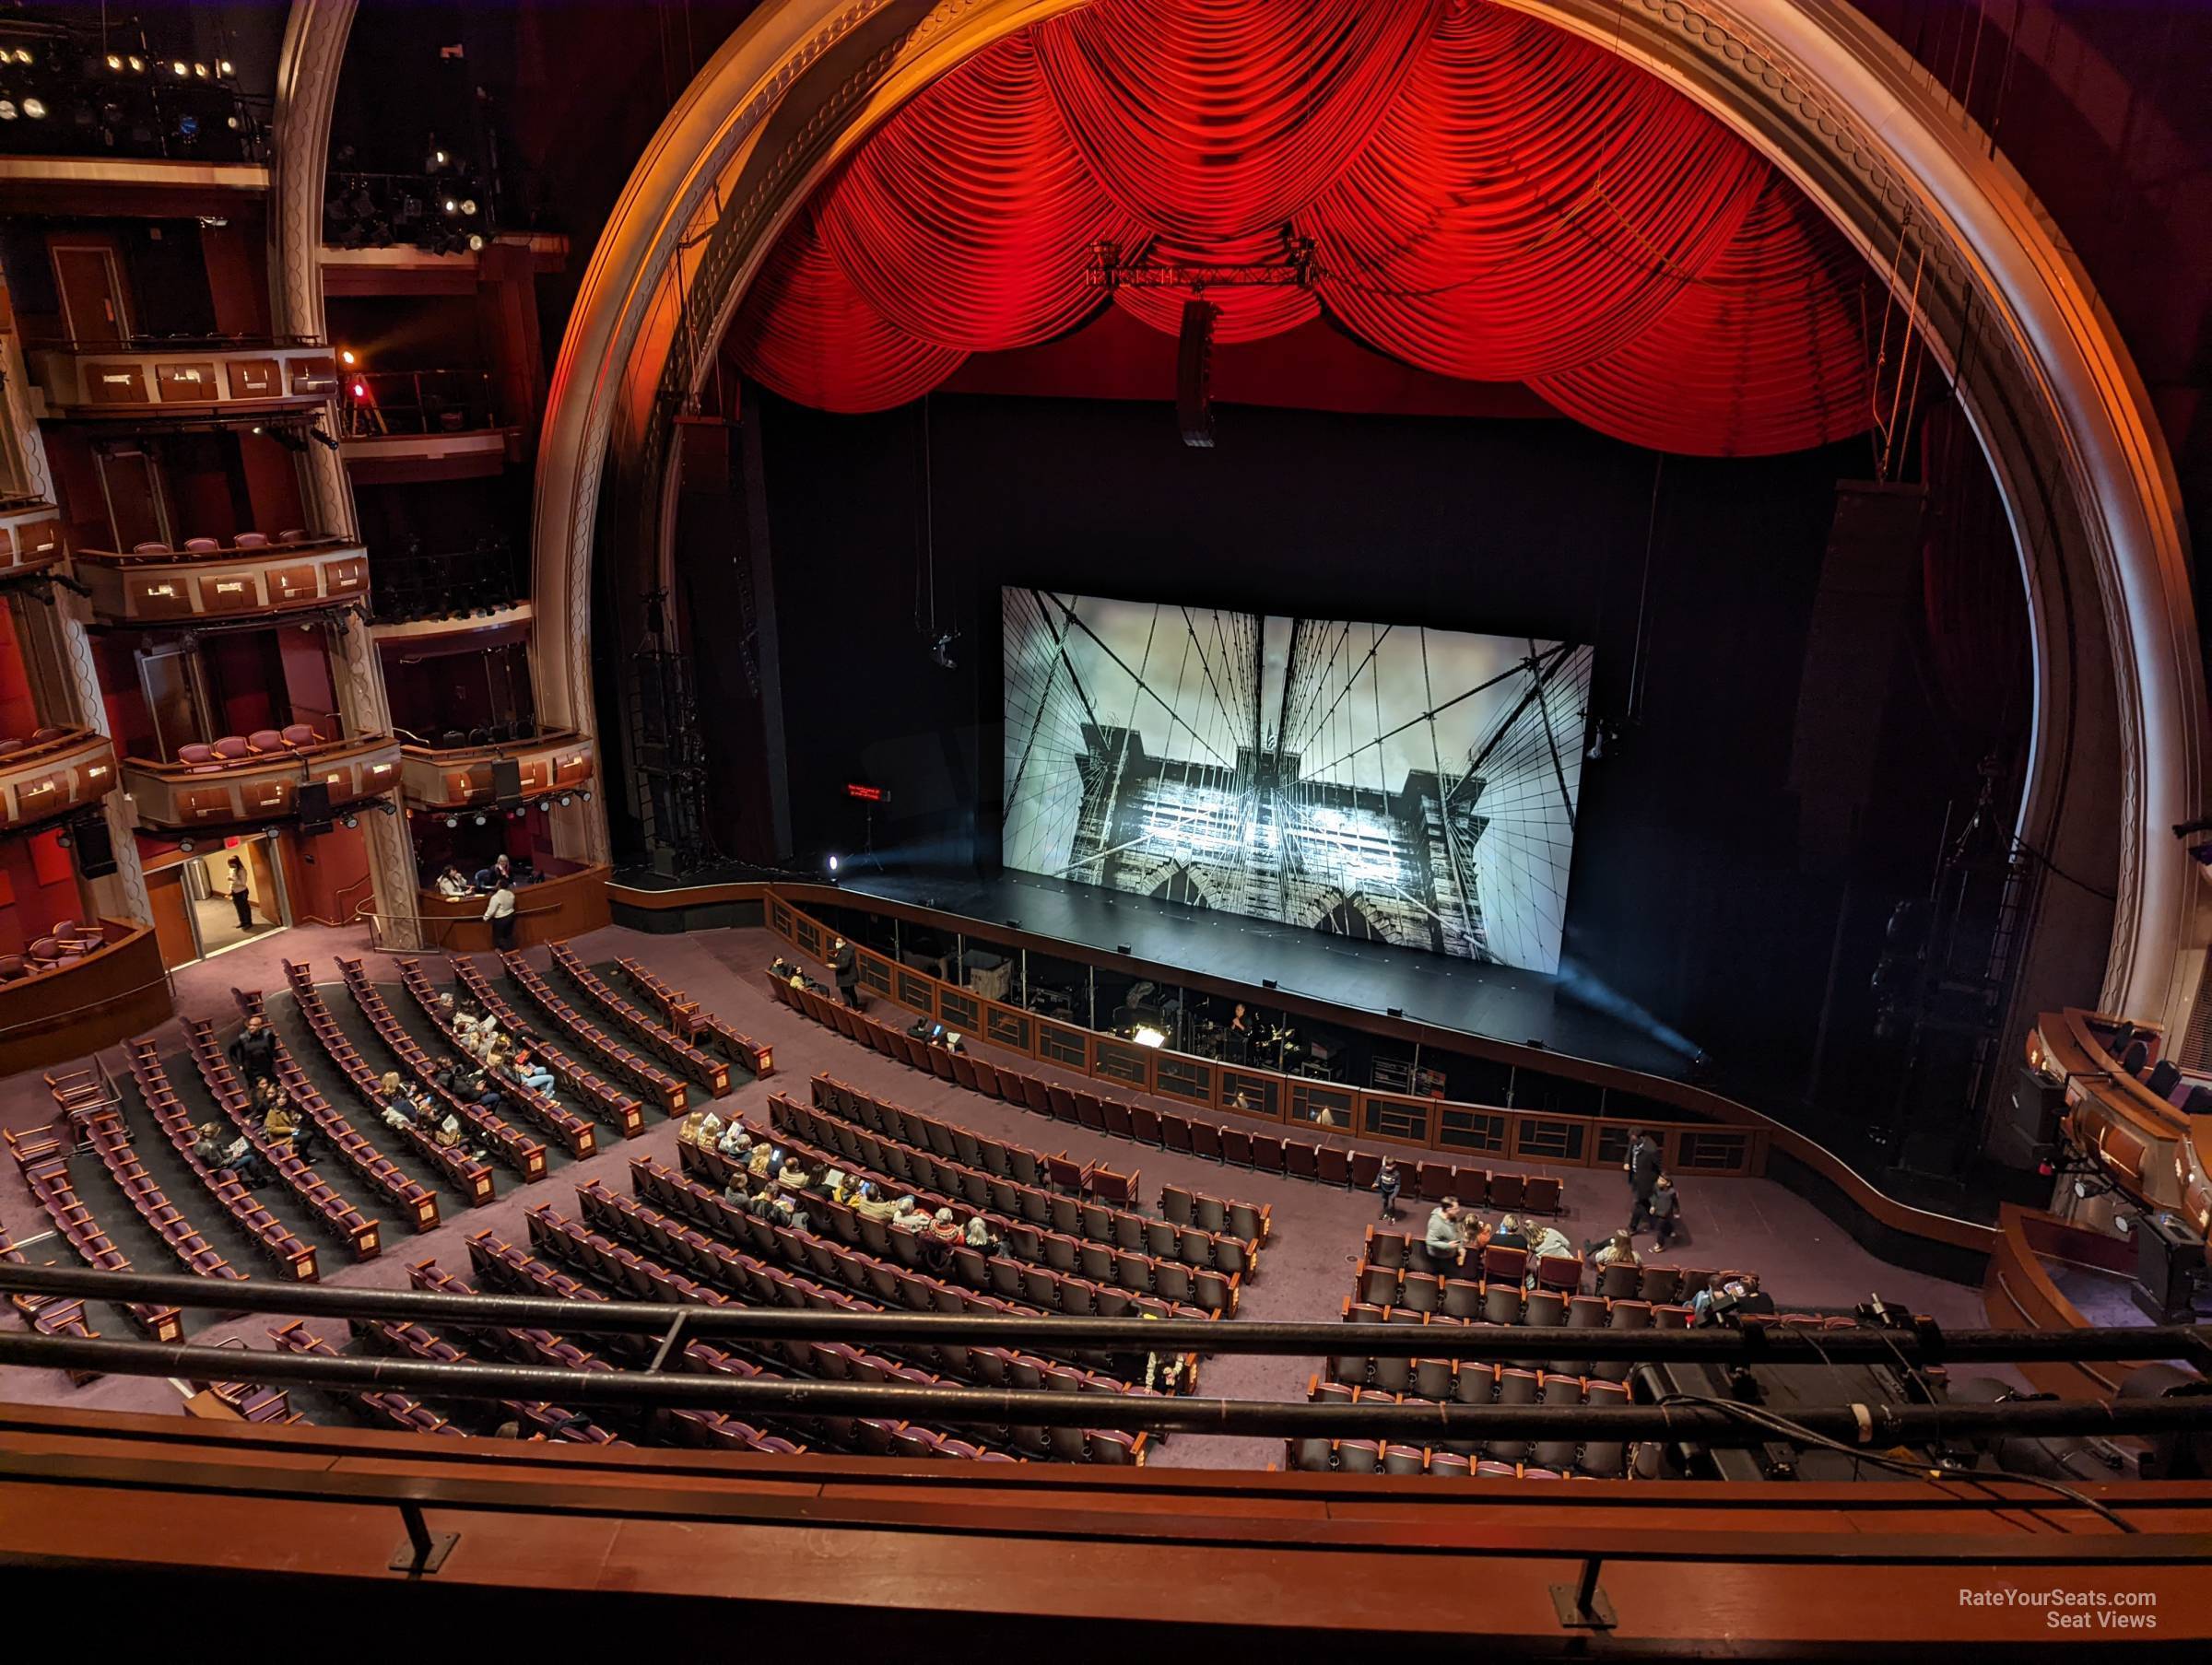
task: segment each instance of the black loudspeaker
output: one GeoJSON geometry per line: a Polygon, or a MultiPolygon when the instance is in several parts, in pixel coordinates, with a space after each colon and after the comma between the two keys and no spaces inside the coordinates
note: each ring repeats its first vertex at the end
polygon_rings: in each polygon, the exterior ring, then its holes
{"type": "Polygon", "coordinates": [[[494,759],[491,766],[491,778],[495,802],[500,808],[511,808],[521,804],[523,793],[520,759],[501,757],[494,759]]]}
{"type": "Polygon", "coordinates": [[[1182,439],[1186,447],[1210,449],[1215,445],[1215,431],[1210,399],[1210,363],[1214,324],[1219,310],[1209,302],[1194,299],[1187,301],[1183,310],[1179,344],[1177,391],[1177,416],[1182,439]]]}
{"type": "Polygon", "coordinates": [[[111,830],[104,815],[95,815],[74,821],[68,826],[69,838],[79,874],[88,880],[113,874],[119,867],[114,854],[111,830]]]}
{"type": "Polygon", "coordinates": [[[1988,1156],[2002,1165],[2021,1169],[2034,1169],[2047,1156],[2057,1137],[2065,1102],[2064,1083],[2053,1083],[2038,1072],[2022,1066],[2016,1071],[2014,1083],[2000,1120],[1991,1129],[1988,1156]]]}
{"type": "Polygon", "coordinates": [[[2133,1232],[2137,1250],[2136,1287],[2130,1292],[2137,1307],[2160,1325],[2186,1325],[2194,1321],[2194,1304],[2206,1272],[2206,1239],[2182,1215],[2163,1211],[2137,1215],[2133,1232]]]}
{"type": "Polygon", "coordinates": [[[302,834],[311,836],[328,831],[332,826],[330,791],[326,781],[304,781],[296,789],[295,807],[302,834]]]}

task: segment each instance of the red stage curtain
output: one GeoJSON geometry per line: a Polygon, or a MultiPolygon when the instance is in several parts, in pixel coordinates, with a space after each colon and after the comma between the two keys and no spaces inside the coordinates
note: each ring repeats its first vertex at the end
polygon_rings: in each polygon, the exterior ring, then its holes
{"type": "MultiPolygon", "coordinates": [[[[1675,451],[1735,455],[1794,449],[1858,431],[1867,424],[1859,261],[1798,193],[1735,138],[1660,82],[1594,46],[1483,0],[1100,0],[1001,42],[918,97],[853,157],[785,240],[741,311],[734,343],[747,371],[785,395],[834,410],[882,409],[927,391],[971,354],[1036,345],[1079,325],[1104,299],[1088,275],[1097,242],[1170,264],[1222,265],[1279,261],[1289,234],[1312,238],[1322,276],[1315,287],[1216,286],[1222,342],[1261,341],[1327,313],[1370,346],[1413,366],[1465,379],[1527,381],[1559,409],[1614,437],[1675,451]]],[[[1190,290],[1124,287],[1114,299],[1130,316],[1173,334],[1190,290]]]]}
{"type": "Polygon", "coordinates": [[[819,215],[822,238],[841,269],[876,311],[908,334],[947,346],[984,352],[1037,344],[1070,329],[1102,306],[1104,295],[1086,278],[1088,250],[1103,240],[1130,250],[1142,242],[1147,229],[1116,208],[1070,143],[1067,130],[1037,73],[1035,46],[1027,36],[1017,36],[971,61],[913,100],[876,140],[863,147],[823,194],[819,215]]]}
{"type": "Polygon", "coordinates": [[[1099,0],[1033,30],[1041,68],[1078,148],[1105,189],[1131,214],[1166,234],[1194,241],[1276,231],[1348,165],[1390,106],[1441,11],[1440,0],[1099,0]]]}
{"type": "Polygon", "coordinates": [[[1860,291],[1871,280],[1852,247],[1786,180],[1773,174],[1727,252],[1649,328],[1614,353],[1569,372],[1530,379],[1532,387],[1561,410],[1602,432],[1657,450],[1713,456],[1759,454],[1803,449],[1863,431],[1871,424],[1871,393],[1862,327],[1865,316],[1878,316],[1879,299],[1860,291]]]}
{"type": "Polygon", "coordinates": [[[1473,6],[1451,12],[1373,139],[1345,178],[1300,216],[1299,229],[1315,239],[1326,305],[1358,334],[1426,369],[1477,380],[1521,379],[1574,368],[1623,345],[1666,307],[1726,249],[1768,173],[1756,156],[1664,84],[1605,53],[1522,15],[1473,6]]]}
{"type": "Polygon", "coordinates": [[[828,411],[859,412],[887,409],[920,397],[958,369],[966,353],[933,345],[891,324],[862,297],[824,246],[811,207],[794,219],[759,275],[732,326],[735,354],[752,375],[784,396],[828,411]]]}

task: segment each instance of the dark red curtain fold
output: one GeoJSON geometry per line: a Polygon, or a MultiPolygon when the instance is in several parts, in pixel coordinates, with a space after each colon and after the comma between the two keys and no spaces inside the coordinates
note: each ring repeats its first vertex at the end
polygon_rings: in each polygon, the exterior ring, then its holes
{"type": "MultiPolygon", "coordinates": [[[[1858,257],[1797,192],[1739,142],[1665,85],[1593,45],[1484,0],[1100,0],[1002,42],[920,95],[853,158],[781,246],[739,314],[737,349],[749,372],[785,395],[841,411],[883,408],[926,392],[971,354],[1030,346],[1076,327],[1105,302],[1089,272],[1099,242],[1169,264],[1216,266],[1280,260],[1288,235],[1312,239],[1322,276],[1314,288],[1212,286],[1223,342],[1264,341],[1327,312],[1355,336],[1403,362],[1465,380],[1526,381],[1559,409],[1616,438],[1673,451],[1740,455],[1795,449],[1860,431],[1869,421],[1858,257]]],[[[1114,302],[1153,328],[1174,333],[1190,289],[1122,288],[1114,302]]]]}

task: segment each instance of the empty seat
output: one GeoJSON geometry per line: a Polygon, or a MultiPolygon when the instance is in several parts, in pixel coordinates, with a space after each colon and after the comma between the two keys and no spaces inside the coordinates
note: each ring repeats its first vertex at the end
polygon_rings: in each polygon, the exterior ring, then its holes
{"type": "Polygon", "coordinates": [[[197,536],[185,539],[183,549],[189,553],[211,553],[218,550],[221,546],[218,541],[213,537],[197,536]]]}
{"type": "Polygon", "coordinates": [[[234,542],[234,546],[241,549],[258,548],[265,547],[271,543],[267,536],[256,531],[248,531],[237,534],[234,542]]]}
{"type": "Polygon", "coordinates": [[[232,735],[219,738],[213,745],[214,754],[219,758],[227,760],[237,760],[252,756],[253,749],[242,736],[232,735]]]}
{"type": "Polygon", "coordinates": [[[263,753],[282,749],[284,745],[280,732],[273,729],[262,729],[252,732],[246,738],[248,744],[253,751],[263,753]]]}

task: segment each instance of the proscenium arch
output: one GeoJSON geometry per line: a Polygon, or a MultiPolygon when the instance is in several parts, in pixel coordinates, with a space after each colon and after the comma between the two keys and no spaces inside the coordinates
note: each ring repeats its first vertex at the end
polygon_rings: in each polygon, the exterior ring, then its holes
{"type": "MultiPolygon", "coordinates": [[[[2007,1034],[2077,982],[2084,957],[2104,949],[2103,1007],[2177,1023],[2186,1011],[2211,923],[2193,865],[2169,829],[2202,808],[2207,723],[2178,484],[2140,376],[2088,278],[2017,173],[1951,98],[1893,41],[1841,0],[1500,0],[1638,64],[1698,103],[1793,179],[1887,276],[1955,388],[2003,490],[2024,567],[2035,656],[2036,718],[2018,831],[2052,870],[2115,880],[2111,902],[2070,880],[2034,887],[2030,962],[2016,985],[2007,1034]]],[[[655,134],[600,238],[563,343],[548,401],[536,486],[534,564],[538,691],[548,720],[595,729],[585,631],[595,541],[650,569],[665,560],[671,421],[709,372],[716,344],[774,240],[825,173],[924,85],[1011,32],[1085,3],[1063,0],[769,0],[715,53],[655,134]]]]}

